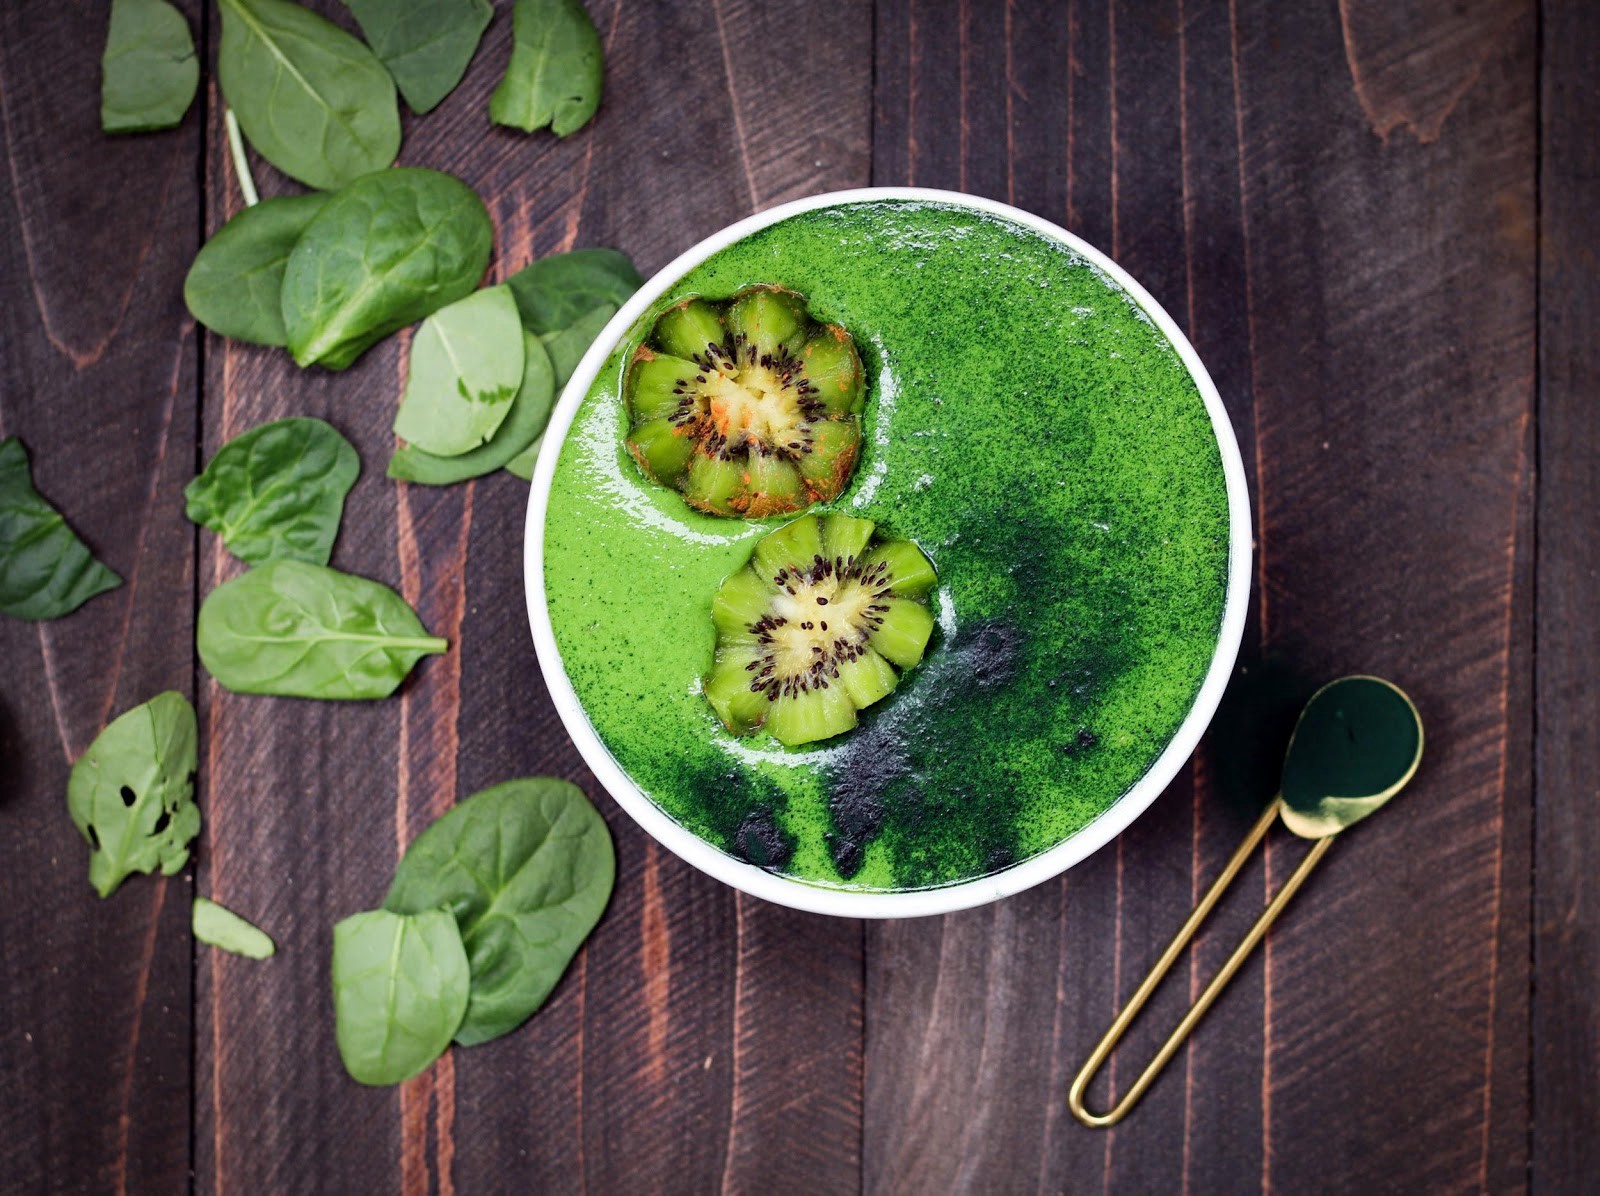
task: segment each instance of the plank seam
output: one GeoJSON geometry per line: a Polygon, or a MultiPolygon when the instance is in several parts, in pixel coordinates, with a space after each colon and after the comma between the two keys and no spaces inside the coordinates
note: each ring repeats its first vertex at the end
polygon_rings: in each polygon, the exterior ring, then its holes
{"type": "MultiPolygon", "coordinates": [[[[201,3],[198,17],[200,81],[196,91],[196,146],[195,165],[196,201],[196,253],[205,241],[208,225],[209,128],[212,115],[210,57],[211,27],[210,4],[201,3]]],[[[188,1076],[189,1113],[187,1129],[188,1189],[191,1196],[197,1192],[199,1118],[200,1032],[200,951],[192,933],[189,940],[189,1043],[188,1076]]],[[[196,322],[192,471],[197,476],[203,468],[208,333],[196,322]]],[[[191,628],[197,623],[201,594],[200,566],[202,541],[199,524],[189,526],[191,562],[191,628]]],[[[209,867],[209,835],[201,835],[195,856],[188,869],[191,899],[198,890],[200,869],[209,867]]],[[[196,644],[190,637],[190,695],[199,710],[201,671],[196,644]]],[[[197,799],[208,827],[212,816],[209,799],[210,768],[196,779],[197,799]]]]}
{"type": "Polygon", "coordinates": [[[1540,617],[1540,514],[1544,479],[1541,431],[1545,406],[1543,334],[1544,306],[1544,212],[1545,88],[1548,46],[1543,0],[1533,5],[1535,85],[1533,91],[1534,159],[1533,166],[1533,300],[1532,345],[1534,369],[1532,467],[1533,471],[1529,537],[1529,598],[1531,610],[1529,638],[1531,700],[1529,704],[1530,792],[1527,972],[1528,1000],[1526,1031],[1527,1068],[1524,1080],[1527,1111],[1525,1181],[1529,1192],[1536,1190],[1538,1104],[1537,1001],[1540,896],[1538,862],[1540,853],[1539,818],[1543,784],[1539,729],[1542,691],[1539,647],[1540,617]]]}

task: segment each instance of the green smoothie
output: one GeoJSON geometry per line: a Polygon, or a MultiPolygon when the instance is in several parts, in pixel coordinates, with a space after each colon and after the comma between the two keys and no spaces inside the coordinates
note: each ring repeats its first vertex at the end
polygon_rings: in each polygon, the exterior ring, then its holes
{"type": "Polygon", "coordinates": [[[963,882],[1006,868],[1059,844],[1113,805],[1155,762],[1193,705],[1217,644],[1226,593],[1229,529],[1227,494],[1219,447],[1201,396],[1173,346],[1130,296],[1083,257],[1026,227],[959,207],[915,200],[852,203],[792,216],[720,251],[669,289],[607,362],[580,408],[556,466],[546,524],[544,588],[561,660],[596,733],[624,771],[667,814],[723,851],[804,882],[893,891],[963,882]],[[859,347],[869,383],[860,466],[839,499],[820,508],[877,520],[882,536],[916,541],[940,574],[931,603],[938,625],[924,659],[846,735],[792,750],[764,734],[735,739],[699,692],[716,644],[709,603],[723,578],[746,563],[753,542],[787,520],[749,521],[701,515],[642,475],[624,448],[623,367],[659,312],[690,294],[722,299],[755,282],[803,293],[815,318],[844,325],[859,347]]]}

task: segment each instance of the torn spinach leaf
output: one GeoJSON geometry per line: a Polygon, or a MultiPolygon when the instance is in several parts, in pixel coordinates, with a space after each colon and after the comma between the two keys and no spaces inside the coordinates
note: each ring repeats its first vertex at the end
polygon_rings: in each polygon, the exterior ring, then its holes
{"type": "Polygon", "coordinates": [[[188,862],[188,846],[200,828],[200,814],[193,797],[197,750],[197,728],[194,710],[185,696],[169,690],[125,713],[108,725],[72,767],[67,792],[69,815],[91,848],[89,880],[101,897],[109,896],[132,872],[175,874],[188,862]]]}
{"type": "Polygon", "coordinates": [[[269,935],[227,907],[198,895],[193,902],[191,921],[193,934],[196,940],[225,951],[252,959],[263,960],[275,955],[276,946],[269,935]]]}
{"type": "Polygon", "coordinates": [[[493,122],[529,132],[548,126],[557,137],[565,137],[589,122],[599,105],[603,87],[603,46],[596,28],[579,0],[516,0],[513,12],[513,52],[505,75],[491,97],[490,115],[493,122]]]}

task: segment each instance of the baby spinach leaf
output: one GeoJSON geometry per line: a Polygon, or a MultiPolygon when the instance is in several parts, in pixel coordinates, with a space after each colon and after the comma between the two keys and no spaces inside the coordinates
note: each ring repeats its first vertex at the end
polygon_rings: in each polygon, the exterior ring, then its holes
{"type": "Polygon", "coordinates": [[[344,0],[370,46],[389,70],[411,110],[421,115],[431,110],[460,83],[494,11],[488,0],[344,0]]]}
{"type": "Polygon", "coordinates": [[[193,100],[199,80],[199,65],[189,27],[182,13],[165,0],[112,0],[107,41],[102,62],[101,118],[103,131],[110,133],[148,131],[173,127],[180,123],[193,100]]]}
{"type": "Polygon", "coordinates": [[[282,287],[282,309],[288,345],[300,365],[320,364],[330,369],[344,369],[379,339],[473,292],[487,267],[492,241],[492,225],[482,201],[468,186],[448,174],[421,168],[398,168],[367,175],[338,192],[311,221],[289,255],[282,287]]]}
{"type": "Polygon", "coordinates": [[[309,187],[331,190],[394,162],[402,137],[394,84],[387,70],[366,45],[331,22],[288,0],[220,0],[222,32],[217,69],[222,94],[253,146],[272,164],[309,187]]]}
{"type": "Polygon", "coordinates": [[[484,475],[506,465],[541,437],[554,405],[556,391],[552,366],[541,340],[524,330],[525,358],[521,385],[504,422],[488,442],[466,453],[451,457],[436,456],[412,445],[399,448],[389,462],[388,476],[395,479],[434,485],[448,485],[484,475]]]}
{"type": "Polygon", "coordinates": [[[506,74],[491,96],[490,109],[491,121],[530,132],[546,126],[562,138],[588,123],[600,103],[603,84],[603,46],[597,30],[579,0],[516,0],[513,12],[513,50],[506,74]]]}
{"type": "Polygon", "coordinates": [[[192,932],[196,940],[229,952],[257,960],[267,959],[275,955],[275,945],[270,936],[248,921],[225,907],[204,897],[195,897],[192,909],[192,932]]]}
{"type": "Polygon", "coordinates": [[[525,326],[540,335],[560,331],[601,306],[609,304],[613,312],[633,294],[643,281],[630,259],[619,251],[603,248],[590,248],[552,255],[529,264],[506,281],[514,295],[525,326]]]}
{"type": "Polygon", "coordinates": [[[458,456],[487,442],[500,427],[519,388],[525,362],[524,334],[510,290],[503,285],[481,290],[428,316],[412,341],[408,381],[393,427],[397,436],[437,456],[458,456]]]}
{"type": "MultiPolygon", "coordinates": [[[[571,325],[545,333],[539,338],[550,358],[555,377],[554,393],[557,400],[595,338],[616,312],[617,306],[606,302],[578,317],[571,325]]],[[[531,480],[542,438],[542,434],[526,448],[505,464],[507,471],[526,481],[531,480]]]]}
{"type": "Polygon", "coordinates": [[[468,1004],[469,970],[460,932],[452,914],[437,909],[410,916],[380,910],[354,914],[334,926],[331,970],[338,1049],[348,1074],[365,1085],[393,1085],[424,1071],[449,1046],[468,1004]]]}
{"type": "Polygon", "coordinates": [[[537,463],[538,454],[542,443],[542,436],[504,465],[506,471],[522,480],[531,482],[537,463]]]}
{"type": "Polygon", "coordinates": [[[291,250],[309,224],[330,198],[325,192],[266,199],[237,213],[199,250],[184,283],[184,297],[190,313],[204,326],[222,335],[252,343],[281,346],[288,342],[282,314],[281,290],[285,267],[291,250]]]}
{"type": "Polygon", "coordinates": [[[576,370],[583,356],[617,310],[616,305],[606,304],[595,308],[573,321],[569,326],[543,334],[541,338],[552,361],[559,387],[564,387],[576,370]]]}
{"type": "Polygon", "coordinates": [[[224,687],[235,692],[329,699],[380,699],[393,691],[422,656],[446,652],[448,641],[428,636],[418,617],[397,593],[380,583],[300,561],[280,560],[259,567],[213,590],[202,603],[197,622],[197,648],[203,664],[224,687]]]}
{"type": "Polygon", "coordinates": [[[120,577],[95,559],[57,511],[33,488],[27,454],[19,439],[12,437],[0,441],[0,613],[30,620],[53,619],[72,612],[89,599],[122,583],[120,577]]]}
{"type": "Polygon", "coordinates": [[[330,558],[347,495],[359,474],[359,459],[353,447],[335,428],[318,418],[296,417],[262,425],[224,444],[201,475],[185,488],[188,518],[215,531],[234,555],[252,564],[288,558],[325,566],[330,558]]]}
{"type": "Polygon", "coordinates": [[[188,845],[200,829],[200,813],[192,798],[197,755],[197,728],[194,710],[185,696],[169,690],[130,710],[109,724],[75,763],[69,776],[67,797],[69,814],[91,848],[89,880],[101,897],[109,896],[132,872],[150,873],[159,867],[164,875],[176,874],[188,861],[188,845]]]}
{"type": "Polygon", "coordinates": [[[478,1044],[514,1030],[541,1006],[606,907],[614,882],[614,848],[604,820],[576,785],[550,777],[509,781],[473,795],[436,820],[411,845],[400,862],[384,907],[399,914],[442,908],[455,914],[470,963],[472,983],[467,1011],[454,1037],[463,1045],[478,1044]]]}

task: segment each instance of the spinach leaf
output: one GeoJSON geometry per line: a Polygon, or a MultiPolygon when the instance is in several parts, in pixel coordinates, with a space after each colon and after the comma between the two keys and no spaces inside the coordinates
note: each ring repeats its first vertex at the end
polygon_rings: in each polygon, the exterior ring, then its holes
{"type": "Polygon", "coordinates": [[[69,814],[91,848],[89,879],[102,898],[108,896],[133,872],[149,873],[159,867],[164,875],[176,874],[188,861],[188,845],[200,829],[200,813],[192,798],[197,760],[197,730],[195,712],[185,696],[170,690],[124,713],[102,731],[71,769],[67,793],[69,814]]]}
{"type": "Polygon", "coordinates": [[[564,329],[599,307],[609,304],[613,312],[637,290],[643,280],[629,258],[618,251],[604,248],[589,248],[549,256],[524,267],[505,282],[513,292],[525,326],[541,336],[564,329]]]}
{"type": "Polygon", "coordinates": [[[567,327],[543,334],[541,338],[552,361],[559,387],[565,387],[587,350],[618,309],[615,305],[606,304],[595,308],[574,321],[567,327]]]}
{"type": "Polygon", "coordinates": [[[399,595],[381,583],[303,562],[282,559],[259,567],[213,590],[202,603],[197,622],[197,648],[203,664],[224,687],[235,692],[331,699],[382,698],[393,691],[422,656],[446,652],[448,641],[428,636],[418,617],[399,595]]]}
{"type": "Polygon", "coordinates": [[[346,498],[361,468],[355,449],[335,428],[318,418],[296,417],[262,425],[231,440],[219,450],[202,474],[185,487],[188,518],[215,531],[234,555],[254,565],[277,559],[292,559],[324,565],[329,561],[346,498]]]}
{"type": "Polygon", "coordinates": [[[455,915],[470,963],[472,983],[466,1015],[455,1034],[456,1042],[472,1046],[512,1031],[541,1006],[602,914],[614,885],[614,852],[607,824],[577,786],[551,777],[508,781],[471,796],[438,819],[413,842],[401,861],[383,907],[399,914],[446,908],[455,915]]]}
{"type": "Polygon", "coordinates": [[[550,359],[538,337],[524,330],[525,358],[522,382],[505,420],[488,442],[464,454],[451,457],[437,456],[411,445],[398,449],[388,465],[389,478],[433,485],[448,485],[484,475],[506,465],[541,437],[554,405],[556,390],[550,359]]]}
{"type": "Polygon", "coordinates": [[[488,0],[344,0],[369,44],[388,69],[411,109],[421,115],[431,110],[460,83],[494,11],[488,0]]]}
{"type": "Polygon", "coordinates": [[[289,347],[300,365],[320,364],[330,369],[344,369],[379,339],[473,292],[487,265],[492,243],[492,225],[482,201],[468,186],[448,174],[421,168],[398,168],[367,175],[339,191],[312,220],[289,255],[282,287],[282,310],[289,347]]]}
{"type": "Polygon", "coordinates": [[[407,385],[394,423],[394,433],[414,445],[438,456],[458,456],[487,442],[500,427],[520,386],[526,357],[523,331],[510,290],[502,285],[479,291],[428,316],[412,341],[407,385]]]}
{"type": "Polygon", "coordinates": [[[516,0],[513,12],[513,49],[507,72],[491,97],[490,112],[492,122],[530,131],[547,126],[562,138],[588,123],[600,103],[603,83],[603,46],[597,30],[579,0],[516,0]]]}
{"type": "Polygon", "coordinates": [[[121,585],[120,577],[97,561],[61,516],[33,487],[26,451],[17,437],[0,440],[0,613],[30,620],[52,619],[70,613],[92,597],[121,585]]]}
{"type": "Polygon", "coordinates": [[[468,1004],[469,966],[456,920],[442,909],[409,916],[378,910],[351,915],[334,926],[331,970],[338,1050],[350,1076],[365,1085],[394,1085],[425,1070],[449,1046],[468,1004]]]}
{"type": "MultiPolygon", "coordinates": [[[[595,338],[616,312],[617,305],[606,303],[591,310],[576,319],[571,325],[543,334],[540,339],[550,357],[555,376],[555,396],[557,400],[595,338]]],[[[531,481],[542,438],[542,428],[541,437],[530,443],[527,448],[505,464],[507,471],[526,481],[531,481]]]]}
{"type": "Polygon", "coordinates": [[[285,267],[293,246],[330,197],[325,192],[266,199],[237,213],[199,250],[184,283],[184,298],[190,312],[201,324],[219,334],[251,343],[282,346],[288,342],[282,314],[281,290],[285,267]]]}
{"type": "Polygon", "coordinates": [[[196,940],[229,952],[257,960],[267,959],[275,955],[275,945],[270,936],[248,921],[225,907],[204,897],[195,897],[192,909],[192,932],[196,940]]]}
{"type": "Polygon", "coordinates": [[[506,471],[524,481],[531,482],[542,443],[542,436],[504,465],[506,471]]]}
{"type": "Polygon", "coordinates": [[[199,79],[199,64],[189,27],[182,13],[165,0],[112,0],[107,41],[102,62],[101,117],[103,130],[109,133],[150,131],[178,125],[194,99],[199,79]]]}
{"type": "Polygon", "coordinates": [[[222,93],[252,144],[273,166],[310,187],[331,190],[394,162],[402,136],[394,83],[384,66],[366,45],[331,22],[288,0],[220,0],[222,31],[217,68],[222,93]]]}

